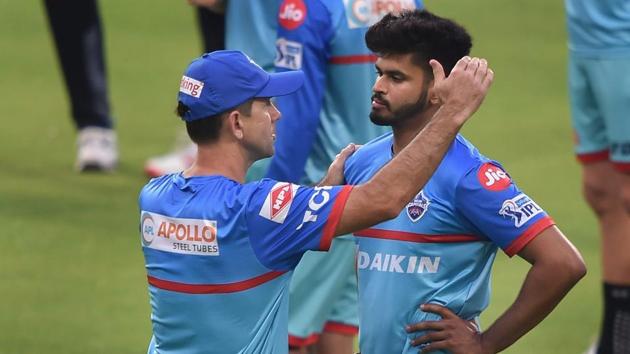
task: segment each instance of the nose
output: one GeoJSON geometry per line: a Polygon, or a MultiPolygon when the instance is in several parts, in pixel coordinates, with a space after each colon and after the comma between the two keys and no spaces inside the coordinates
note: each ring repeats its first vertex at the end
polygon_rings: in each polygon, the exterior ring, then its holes
{"type": "Polygon", "coordinates": [[[271,107],[270,114],[271,117],[273,123],[274,122],[280,119],[282,115],[275,105],[276,104],[271,103],[272,109],[271,107]]]}
{"type": "Polygon", "coordinates": [[[374,84],[372,90],[374,93],[381,93],[381,94],[385,93],[385,85],[383,81],[384,76],[378,76],[376,79],[374,84]]]}

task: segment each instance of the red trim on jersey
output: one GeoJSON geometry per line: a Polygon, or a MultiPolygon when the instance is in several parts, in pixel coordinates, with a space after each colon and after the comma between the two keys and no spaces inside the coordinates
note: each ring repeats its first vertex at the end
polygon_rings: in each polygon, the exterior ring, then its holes
{"type": "Polygon", "coordinates": [[[613,167],[618,171],[624,173],[630,173],[630,163],[618,162],[614,162],[613,160],[613,167]]]}
{"type": "Polygon", "coordinates": [[[284,274],[286,272],[278,271],[272,271],[262,275],[242,281],[232,283],[220,284],[189,284],[170,281],[159,279],[151,276],[147,276],[149,284],[161,289],[183,293],[196,294],[230,293],[247,290],[272,280],[284,274]]]}
{"type": "Polygon", "coordinates": [[[353,186],[349,185],[345,185],[342,189],[337,195],[336,199],[323,230],[322,235],[320,242],[320,250],[327,251],[330,247],[334,234],[336,230],[346,203],[351,191],[353,186]]]}
{"type": "Polygon", "coordinates": [[[423,234],[399,231],[372,229],[365,229],[354,233],[354,236],[374,238],[395,240],[422,243],[446,243],[469,242],[483,241],[484,240],[474,235],[460,234],[443,234],[435,235],[423,234]]]}
{"type": "Polygon", "coordinates": [[[335,333],[344,335],[353,336],[357,335],[359,331],[358,327],[353,325],[337,322],[331,321],[327,321],[323,329],[324,333],[325,332],[335,333]]]}
{"type": "Polygon", "coordinates": [[[556,224],[551,217],[545,216],[532,225],[513,241],[504,251],[510,258],[519,252],[531,241],[544,230],[556,224]]]}
{"type": "Polygon", "coordinates": [[[294,336],[289,334],[288,338],[288,342],[290,347],[296,347],[298,348],[308,346],[314,344],[319,340],[320,334],[316,333],[314,333],[307,337],[305,337],[307,338],[294,336]]]}
{"type": "Polygon", "coordinates": [[[609,151],[607,150],[601,150],[603,151],[599,151],[590,153],[585,153],[577,154],[576,156],[579,161],[584,164],[605,161],[609,160],[609,151]]]}
{"type": "Polygon", "coordinates": [[[372,63],[376,62],[377,56],[373,54],[369,54],[365,55],[357,55],[335,56],[331,57],[328,61],[332,64],[353,64],[368,63],[372,63]]]}

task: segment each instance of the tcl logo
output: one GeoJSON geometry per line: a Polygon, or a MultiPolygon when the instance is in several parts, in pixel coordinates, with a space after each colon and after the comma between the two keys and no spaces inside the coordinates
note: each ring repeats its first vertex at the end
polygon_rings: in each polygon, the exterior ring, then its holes
{"type": "Polygon", "coordinates": [[[484,163],[479,169],[477,175],[479,181],[484,188],[488,190],[495,191],[500,191],[506,189],[510,185],[511,181],[510,177],[499,167],[491,163],[484,163]]]}
{"type": "Polygon", "coordinates": [[[313,222],[317,221],[318,214],[317,216],[316,212],[324,206],[330,199],[330,193],[327,191],[333,188],[330,186],[324,186],[320,187],[314,187],[315,192],[311,197],[308,204],[308,208],[304,215],[302,223],[295,230],[299,230],[308,222],[313,222]]]}
{"type": "Polygon", "coordinates": [[[305,4],[302,0],[286,0],[280,5],[279,10],[278,18],[281,26],[288,30],[293,30],[297,28],[302,25],[306,17],[307,12],[305,4]]]}

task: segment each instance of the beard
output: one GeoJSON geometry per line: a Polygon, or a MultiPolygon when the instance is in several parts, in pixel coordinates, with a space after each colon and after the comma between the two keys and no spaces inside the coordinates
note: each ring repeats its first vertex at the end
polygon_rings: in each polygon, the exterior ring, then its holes
{"type": "Polygon", "coordinates": [[[428,103],[427,99],[428,95],[428,90],[423,90],[419,99],[415,102],[403,105],[393,111],[390,107],[390,103],[382,97],[379,93],[375,93],[372,95],[372,99],[376,99],[384,104],[387,109],[392,113],[387,116],[381,114],[377,114],[374,110],[371,111],[369,116],[372,123],[381,126],[394,126],[401,122],[411,119],[424,111],[428,103]]]}

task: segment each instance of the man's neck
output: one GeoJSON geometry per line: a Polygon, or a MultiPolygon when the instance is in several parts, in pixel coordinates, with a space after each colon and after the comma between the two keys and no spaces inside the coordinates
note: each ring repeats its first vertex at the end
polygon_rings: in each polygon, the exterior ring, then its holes
{"type": "Polygon", "coordinates": [[[408,119],[392,127],[393,135],[393,144],[392,151],[394,155],[398,153],[411,142],[416,135],[426,126],[435,112],[435,110],[426,110],[419,115],[410,119],[408,119]]]}
{"type": "Polygon", "coordinates": [[[231,179],[241,183],[244,183],[247,170],[253,162],[248,159],[238,145],[233,143],[219,143],[210,145],[198,145],[197,148],[198,149],[196,158],[192,166],[184,171],[184,177],[216,175],[220,175],[231,179]]]}

